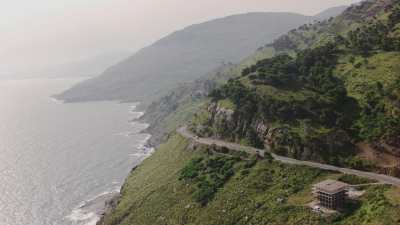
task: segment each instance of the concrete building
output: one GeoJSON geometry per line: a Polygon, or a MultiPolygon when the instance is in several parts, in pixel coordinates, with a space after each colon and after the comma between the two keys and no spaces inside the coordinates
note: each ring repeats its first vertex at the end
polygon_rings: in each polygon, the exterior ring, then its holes
{"type": "Polygon", "coordinates": [[[333,180],[326,180],[313,186],[314,192],[321,206],[331,209],[337,209],[342,207],[344,203],[346,196],[347,189],[349,185],[345,183],[339,181],[333,180]]]}

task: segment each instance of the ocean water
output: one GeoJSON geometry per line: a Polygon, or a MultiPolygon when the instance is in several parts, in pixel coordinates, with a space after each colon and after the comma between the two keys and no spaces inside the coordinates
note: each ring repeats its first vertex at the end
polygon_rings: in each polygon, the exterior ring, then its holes
{"type": "Polygon", "coordinates": [[[64,104],[56,101],[50,97],[80,81],[79,79],[34,79],[30,80],[0,81],[0,225],[64,225],[95,224],[98,218],[97,211],[111,194],[119,190],[130,170],[151,154],[151,150],[143,146],[150,135],[140,133],[148,125],[131,121],[141,116],[142,112],[135,112],[135,104],[121,104],[114,102],[99,102],[64,104]]]}

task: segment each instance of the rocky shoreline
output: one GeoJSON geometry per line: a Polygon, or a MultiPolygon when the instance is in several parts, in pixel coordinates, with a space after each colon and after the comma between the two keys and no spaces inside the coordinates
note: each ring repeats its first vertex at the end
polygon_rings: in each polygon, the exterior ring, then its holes
{"type": "MultiPolygon", "coordinates": [[[[139,122],[148,124],[148,127],[141,132],[152,135],[143,146],[143,148],[150,149],[154,149],[167,140],[171,130],[166,129],[163,125],[167,117],[172,114],[176,113],[179,105],[206,97],[211,90],[216,86],[215,82],[207,79],[199,79],[191,83],[180,86],[173,91],[172,91],[167,95],[152,103],[136,103],[133,109],[145,112],[139,117],[129,122],[139,122]]],[[[115,195],[105,201],[105,205],[98,215],[99,215],[100,219],[96,224],[97,225],[103,224],[104,217],[114,211],[122,194],[115,195]]],[[[130,173],[131,173],[138,167],[135,166],[130,173]]],[[[217,70],[218,71],[224,69],[224,67],[217,70]]],[[[120,192],[122,192],[124,185],[123,185],[120,192]]]]}
{"type": "MultiPolygon", "coordinates": [[[[100,217],[98,221],[97,220],[96,225],[100,225],[103,224],[105,216],[106,216],[112,213],[116,208],[122,195],[121,194],[122,191],[124,187],[124,184],[121,188],[120,192],[114,194],[104,201],[104,207],[101,209],[97,211],[97,215],[100,217]]],[[[131,173],[136,170],[138,166],[136,166],[129,172],[131,173]]]]}
{"type": "MultiPolygon", "coordinates": [[[[103,200],[104,206],[99,209],[97,209],[96,214],[99,218],[95,225],[99,225],[103,224],[105,216],[106,216],[112,213],[116,208],[119,202],[122,195],[121,194],[121,193],[124,188],[125,182],[124,180],[123,184],[118,193],[114,193],[113,195],[108,196],[108,198],[103,200]]],[[[140,132],[141,133],[145,133],[150,134],[150,136],[146,141],[146,143],[144,143],[142,148],[145,149],[149,150],[153,149],[158,145],[156,140],[160,140],[156,138],[154,138],[152,133],[150,133],[148,128],[147,128],[140,132]]],[[[145,112],[145,107],[147,107],[142,104],[138,103],[133,107],[133,110],[138,110],[143,112],[143,114],[139,117],[132,120],[129,122],[136,122],[145,123],[150,125],[153,124],[146,119],[144,119],[146,113],[145,112]]],[[[137,169],[137,168],[140,164],[133,167],[126,178],[127,179],[130,174],[137,169]]]]}

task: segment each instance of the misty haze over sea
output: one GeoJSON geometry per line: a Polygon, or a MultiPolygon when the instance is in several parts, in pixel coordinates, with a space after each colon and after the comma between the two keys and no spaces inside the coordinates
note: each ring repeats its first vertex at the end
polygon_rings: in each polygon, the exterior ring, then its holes
{"type": "Polygon", "coordinates": [[[0,81],[0,107],[2,111],[0,119],[0,182],[2,193],[0,197],[0,225],[52,225],[93,224],[97,216],[92,213],[78,208],[87,204],[94,204],[97,197],[102,205],[104,201],[102,195],[118,190],[129,171],[151,152],[142,146],[149,135],[139,133],[147,124],[132,123],[131,120],[140,116],[140,112],[133,112],[132,104],[120,104],[112,102],[100,102],[76,104],[63,104],[55,101],[49,96],[64,90],[82,79],[37,79],[33,80],[0,81]]]}

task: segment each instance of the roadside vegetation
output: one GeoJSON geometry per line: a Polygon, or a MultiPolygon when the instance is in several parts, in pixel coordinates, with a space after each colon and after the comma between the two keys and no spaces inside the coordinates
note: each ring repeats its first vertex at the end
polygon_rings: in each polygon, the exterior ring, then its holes
{"type": "MultiPolygon", "coordinates": [[[[358,156],[354,143],[361,142],[368,143],[381,151],[389,150],[395,155],[400,153],[400,84],[399,69],[400,34],[399,30],[400,16],[400,6],[398,2],[381,9],[379,3],[365,2],[359,6],[349,10],[337,19],[333,19],[314,25],[307,25],[280,38],[266,48],[274,48],[280,53],[273,57],[260,60],[254,64],[243,69],[241,76],[231,79],[223,86],[212,91],[210,95],[212,102],[231,102],[226,107],[235,111],[228,117],[222,117],[220,112],[200,112],[202,129],[196,129],[196,119],[192,127],[199,135],[221,137],[228,140],[247,144],[257,147],[269,146],[275,153],[301,159],[306,159],[367,170],[377,170],[376,165],[358,156]],[[303,48],[300,42],[310,35],[299,37],[299,33],[315,32],[331,27],[330,37],[311,48],[303,48]],[[339,20],[346,18],[356,26],[350,30],[338,28],[339,20]],[[363,11],[377,13],[376,17],[366,17],[365,21],[355,19],[363,11]],[[292,53],[287,49],[296,49],[296,54],[292,53]],[[337,28],[338,32],[331,32],[333,28],[337,28]]],[[[315,41],[307,41],[311,45],[315,41]]]]}
{"type": "Polygon", "coordinates": [[[311,189],[312,185],[326,179],[340,179],[343,175],[301,166],[294,166],[286,165],[270,160],[255,160],[243,161],[233,157],[212,155],[207,146],[194,146],[178,135],[174,135],[157,151],[132,172],[122,190],[122,196],[116,210],[110,215],[105,216],[104,225],[126,225],[139,224],[143,225],[172,224],[176,225],[197,224],[202,225],[227,224],[266,224],[279,225],[283,224],[294,225],[302,224],[306,225],[355,224],[370,225],[397,224],[400,220],[399,201],[390,196],[400,195],[400,190],[385,186],[366,188],[366,194],[355,204],[349,204],[350,210],[344,214],[325,217],[305,206],[313,200],[311,189]],[[213,189],[211,197],[199,193],[210,193],[207,185],[200,185],[203,176],[211,183],[219,183],[218,188],[213,189]]]}
{"type": "Polygon", "coordinates": [[[306,24],[260,49],[241,63],[214,74],[213,78],[213,88],[202,88],[203,94],[212,91],[208,99],[204,97],[194,98],[185,97],[184,104],[173,104],[177,94],[169,96],[165,107],[169,113],[168,117],[160,119],[162,126],[168,127],[168,141],[160,146],[156,152],[131,173],[121,191],[122,196],[116,209],[104,218],[103,225],[163,225],[167,224],[232,225],[266,224],[271,225],[400,225],[400,189],[384,185],[362,187],[365,193],[359,200],[348,202],[343,213],[328,216],[313,212],[307,205],[313,200],[312,185],[327,179],[336,179],[355,185],[375,182],[361,178],[300,166],[287,165],[268,159],[259,160],[255,159],[245,160],[239,156],[216,153],[212,146],[195,145],[172,131],[191,120],[190,128],[201,136],[209,136],[258,147],[268,147],[276,153],[294,158],[318,161],[368,170],[377,170],[376,165],[357,155],[356,143],[366,143],[382,152],[396,153],[400,147],[400,92],[400,48],[400,3],[396,0],[368,1],[347,9],[341,16],[313,24],[306,24]]]}
{"type": "Polygon", "coordinates": [[[214,157],[207,157],[207,160],[203,157],[192,159],[181,171],[180,180],[184,180],[189,184],[195,185],[195,190],[193,194],[193,199],[204,207],[210,200],[212,200],[219,188],[223,187],[223,186],[228,180],[228,179],[234,175],[234,167],[237,162],[240,161],[240,158],[236,158],[220,156],[214,157]]]}

